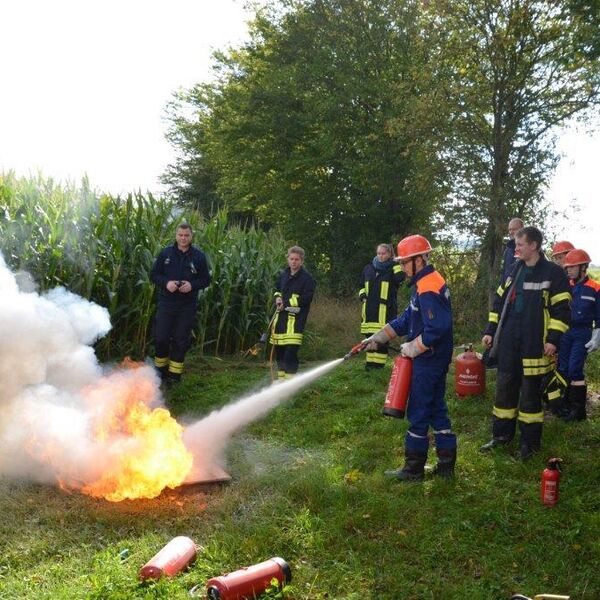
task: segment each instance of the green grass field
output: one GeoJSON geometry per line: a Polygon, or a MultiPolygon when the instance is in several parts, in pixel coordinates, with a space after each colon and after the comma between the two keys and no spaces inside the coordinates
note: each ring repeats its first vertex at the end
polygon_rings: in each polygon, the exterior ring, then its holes
{"type": "MultiPolygon", "coordinates": [[[[549,419],[545,428],[543,452],[524,465],[513,458],[516,447],[489,455],[479,454],[478,447],[489,438],[495,372],[489,373],[486,397],[456,399],[450,374],[447,396],[453,424],[459,438],[459,459],[455,481],[427,479],[423,484],[402,484],[384,478],[383,470],[400,466],[406,422],[380,416],[390,371],[365,373],[361,356],[340,366],[239,434],[229,444],[228,459],[233,482],[210,491],[165,492],[157,499],[112,503],[62,491],[58,488],[0,479],[0,599],[74,599],[189,598],[189,590],[213,576],[280,555],[290,563],[294,580],[281,597],[291,599],[509,599],[511,594],[565,593],[576,599],[600,599],[600,411],[596,405],[588,422],[569,425],[549,419]],[[175,535],[188,535],[203,547],[196,562],[186,573],[151,585],[138,583],[137,570],[175,535]],[[553,509],[541,505],[539,495],[540,472],[551,455],[564,458],[560,501],[553,509]],[[121,561],[121,551],[128,550],[129,556],[121,561]]],[[[270,374],[262,358],[220,360],[190,356],[184,382],[168,393],[168,405],[177,417],[196,418],[268,383],[270,374]]],[[[341,355],[355,337],[351,328],[342,326],[355,309],[342,306],[314,307],[320,329],[311,331],[303,356],[317,355],[321,361],[341,355]]],[[[593,357],[593,371],[598,373],[598,359],[593,357]]],[[[301,365],[304,371],[317,362],[301,365]]]]}

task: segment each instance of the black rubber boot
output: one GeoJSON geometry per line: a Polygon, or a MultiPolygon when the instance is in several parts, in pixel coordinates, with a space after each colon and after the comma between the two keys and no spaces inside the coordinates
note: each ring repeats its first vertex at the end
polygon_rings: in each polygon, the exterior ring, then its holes
{"type": "Polygon", "coordinates": [[[403,468],[398,470],[386,471],[384,475],[394,477],[401,481],[420,481],[424,479],[424,470],[427,459],[427,454],[413,451],[405,451],[405,463],[403,468]]]}
{"type": "Polygon", "coordinates": [[[540,448],[535,448],[531,446],[526,443],[521,443],[520,449],[517,458],[522,461],[526,461],[530,459],[540,448]]]}
{"type": "Polygon", "coordinates": [[[454,475],[454,469],[456,461],[456,448],[450,449],[436,449],[438,461],[432,471],[432,475],[444,478],[452,478],[454,475]]]}
{"type": "Polygon", "coordinates": [[[479,451],[483,453],[489,452],[495,448],[508,445],[512,441],[510,438],[496,437],[480,447],[479,451]]]}
{"type": "Polygon", "coordinates": [[[570,401],[571,409],[568,415],[564,417],[563,421],[567,422],[584,421],[587,417],[586,411],[587,393],[587,385],[581,386],[570,386],[570,401]]]}

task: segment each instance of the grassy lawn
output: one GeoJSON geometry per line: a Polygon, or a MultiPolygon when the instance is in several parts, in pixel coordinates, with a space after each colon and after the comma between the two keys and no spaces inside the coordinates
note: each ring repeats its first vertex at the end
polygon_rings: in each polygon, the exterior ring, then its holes
{"type": "MultiPolygon", "coordinates": [[[[380,416],[390,370],[366,374],[361,357],[339,367],[236,436],[229,446],[228,457],[232,483],[210,491],[166,492],[158,499],[110,503],[50,487],[0,479],[0,598],[73,599],[190,598],[189,589],[211,577],[279,555],[291,564],[293,581],[283,596],[288,599],[496,599],[508,599],[512,593],[570,593],[574,599],[600,599],[600,410],[586,423],[569,425],[551,420],[545,429],[543,453],[523,465],[512,457],[517,448],[484,456],[476,450],[489,436],[495,373],[488,373],[487,397],[456,399],[450,374],[448,400],[455,430],[460,438],[456,481],[427,480],[422,484],[402,484],[384,478],[383,470],[400,466],[406,422],[380,416]],[[138,569],[173,536],[188,535],[203,547],[194,566],[175,578],[144,586],[137,581],[138,569]],[[540,473],[550,455],[564,458],[560,503],[554,508],[543,507],[539,499],[540,473]],[[119,554],[127,548],[129,554],[123,561],[119,554]]],[[[169,392],[168,404],[177,417],[196,418],[268,383],[268,371],[262,359],[192,359],[184,383],[169,392]]],[[[314,331],[303,351],[327,359],[323,337],[314,331]]],[[[346,342],[341,328],[330,346],[336,353],[346,342]]]]}

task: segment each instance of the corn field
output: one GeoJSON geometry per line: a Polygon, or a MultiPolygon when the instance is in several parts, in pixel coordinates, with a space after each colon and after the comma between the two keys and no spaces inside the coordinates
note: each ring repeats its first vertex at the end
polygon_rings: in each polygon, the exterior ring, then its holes
{"type": "Polygon", "coordinates": [[[271,305],[271,294],[276,272],[285,262],[285,243],[277,232],[267,232],[252,226],[228,225],[227,212],[222,212],[205,222],[197,212],[182,209],[168,199],[139,194],[130,194],[125,198],[99,195],[90,189],[85,179],[79,188],[71,184],[61,185],[43,177],[19,178],[10,173],[0,175],[0,248],[8,265],[15,271],[21,270],[30,273],[42,291],[60,286],[108,308],[114,329],[97,345],[98,354],[105,359],[127,355],[142,357],[149,353],[155,305],[155,290],[149,276],[155,258],[161,248],[173,242],[177,223],[189,221],[195,231],[194,243],[206,253],[213,277],[211,285],[201,293],[195,339],[202,349],[216,354],[236,352],[255,342],[266,326],[271,305]]]}

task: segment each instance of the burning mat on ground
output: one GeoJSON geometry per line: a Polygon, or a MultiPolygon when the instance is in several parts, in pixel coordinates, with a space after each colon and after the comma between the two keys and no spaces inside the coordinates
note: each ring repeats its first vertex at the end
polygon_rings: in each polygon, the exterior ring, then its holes
{"type": "Polygon", "coordinates": [[[157,497],[165,488],[175,488],[184,483],[227,478],[222,468],[224,452],[231,435],[249,423],[261,417],[304,386],[339,364],[342,359],[330,362],[294,379],[275,384],[225,407],[186,427],[179,424],[164,406],[157,377],[152,366],[128,361],[110,369],[99,364],[91,345],[112,328],[107,310],[62,288],[39,294],[33,289],[21,289],[0,255],[0,376],[4,384],[0,390],[0,475],[59,485],[63,488],[114,501],[157,497]]]}

